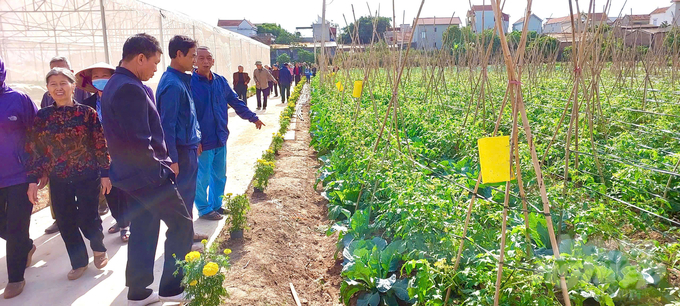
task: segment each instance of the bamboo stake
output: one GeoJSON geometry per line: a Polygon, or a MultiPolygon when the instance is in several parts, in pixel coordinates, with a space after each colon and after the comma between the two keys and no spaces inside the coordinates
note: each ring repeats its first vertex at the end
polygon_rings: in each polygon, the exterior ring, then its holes
{"type": "MultiPolygon", "coordinates": [[[[556,260],[560,259],[560,255],[550,213],[550,206],[545,186],[541,168],[538,162],[538,158],[533,141],[533,137],[524,105],[521,92],[521,84],[517,83],[517,103],[519,111],[521,115],[524,128],[532,158],[534,169],[536,175],[537,183],[539,187],[546,217],[547,225],[553,251],[556,260]]],[[[508,46],[505,36],[501,36],[501,44],[510,82],[516,82],[514,67],[512,63],[508,46]]],[[[564,276],[560,276],[560,283],[563,296],[566,306],[571,306],[571,302],[569,298],[569,294],[564,276]]],[[[491,0],[498,30],[502,29],[500,7],[495,0],[491,0]]],[[[528,0],[527,11],[530,11],[532,0],[528,0]]]]}

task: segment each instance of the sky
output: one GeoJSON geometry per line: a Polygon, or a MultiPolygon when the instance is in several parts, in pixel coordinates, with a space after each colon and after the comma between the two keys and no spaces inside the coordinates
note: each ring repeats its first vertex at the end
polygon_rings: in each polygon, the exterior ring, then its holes
{"type": "MultiPolygon", "coordinates": [[[[296,27],[309,27],[322,13],[322,0],[249,0],[244,1],[234,0],[142,0],[142,1],[164,9],[182,13],[215,26],[218,19],[247,19],[254,23],[276,23],[293,33],[296,27]]],[[[326,19],[342,27],[353,20],[352,13],[352,4],[357,18],[369,15],[368,5],[373,13],[379,10],[379,16],[392,17],[393,3],[394,1],[397,25],[403,23],[405,14],[405,23],[411,24],[418,11],[420,0],[327,0],[326,19]]],[[[420,17],[450,17],[454,14],[465,23],[465,16],[470,7],[469,1],[474,5],[489,4],[491,0],[425,0],[420,17]]],[[[623,9],[622,15],[631,14],[647,14],[659,7],[665,7],[671,4],[671,0],[611,0],[610,16],[618,16],[623,9]]],[[[567,16],[569,12],[568,0],[533,0],[532,12],[542,19],[567,16]]],[[[524,15],[527,2],[526,0],[507,0],[503,12],[510,15],[511,24],[524,15]]],[[[595,0],[596,12],[602,12],[607,1],[595,0]]],[[[578,0],[581,11],[586,11],[590,1],[578,0]]]]}

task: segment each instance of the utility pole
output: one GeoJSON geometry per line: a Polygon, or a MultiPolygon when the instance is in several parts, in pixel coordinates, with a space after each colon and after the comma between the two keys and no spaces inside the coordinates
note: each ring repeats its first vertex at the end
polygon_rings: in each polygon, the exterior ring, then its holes
{"type": "Polygon", "coordinates": [[[326,65],[325,50],[326,34],[327,36],[330,28],[326,28],[326,0],[323,0],[322,9],[321,42],[321,57],[319,61],[320,82],[323,84],[326,65]]]}

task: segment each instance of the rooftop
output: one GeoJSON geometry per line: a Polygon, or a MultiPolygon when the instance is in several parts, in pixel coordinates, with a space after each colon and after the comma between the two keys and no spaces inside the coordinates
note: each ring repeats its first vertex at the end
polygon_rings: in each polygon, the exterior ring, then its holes
{"type": "Polygon", "coordinates": [[[423,18],[419,18],[418,21],[417,25],[459,25],[462,23],[460,18],[458,17],[427,17],[423,18]]]}
{"type": "MultiPolygon", "coordinates": [[[[591,21],[597,22],[604,21],[610,21],[605,13],[594,13],[589,15],[592,17],[590,17],[591,21]]],[[[561,23],[566,22],[570,22],[571,20],[571,16],[564,16],[566,17],[553,18],[547,19],[549,20],[545,23],[548,24],[561,23]]],[[[578,14],[574,14],[574,17],[578,17],[578,14]]]]}
{"type": "Polygon", "coordinates": [[[658,8],[651,12],[651,14],[662,14],[666,12],[670,7],[671,6],[667,7],[658,8]]]}
{"type": "Polygon", "coordinates": [[[252,23],[249,21],[245,19],[242,19],[238,20],[218,20],[218,22],[217,26],[220,27],[233,27],[238,26],[245,20],[251,27],[256,28],[256,26],[252,23]]]}
{"type": "MultiPolygon", "coordinates": [[[[524,21],[525,17],[524,16],[522,17],[514,23],[513,24],[513,25],[518,23],[522,23],[524,21]]],[[[537,16],[536,15],[532,13],[530,16],[533,16],[537,18],[542,21],[542,19],[537,16]]]]}
{"type": "MultiPolygon", "coordinates": [[[[473,5],[471,9],[468,13],[475,11],[493,11],[493,9],[492,5],[473,5]]],[[[509,22],[509,15],[504,13],[502,13],[503,20],[509,22]]]]}

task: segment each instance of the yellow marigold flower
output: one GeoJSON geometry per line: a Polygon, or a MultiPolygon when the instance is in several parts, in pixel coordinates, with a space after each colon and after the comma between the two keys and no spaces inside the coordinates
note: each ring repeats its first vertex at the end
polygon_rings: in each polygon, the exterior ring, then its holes
{"type": "Polygon", "coordinates": [[[195,251],[193,251],[185,255],[185,261],[190,262],[192,262],[198,260],[200,257],[201,256],[199,252],[195,251]]]}
{"type": "Polygon", "coordinates": [[[227,193],[226,196],[228,197],[230,197],[234,194],[232,193],[227,193]]]}
{"type": "Polygon", "coordinates": [[[206,239],[202,239],[204,240],[201,240],[201,243],[205,245],[205,243],[206,245],[208,241],[206,239]]]}
{"type": "Polygon", "coordinates": [[[191,286],[195,286],[197,284],[197,280],[194,280],[190,282],[189,285],[191,286]]]}
{"type": "Polygon", "coordinates": [[[207,276],[208,277],[215,275],[219,271],[219,267],[216,263],[212,262],[208,262],[203,268],[203,275],[207,276]]]}
{"type": "Polygon", "coordinates": [[[230,249],[225,249],[224,252],[225,255],[228,255],[232,253],[232,250],[230,249]]]}

